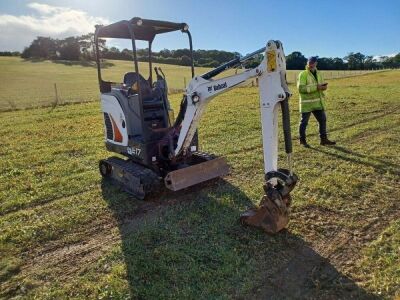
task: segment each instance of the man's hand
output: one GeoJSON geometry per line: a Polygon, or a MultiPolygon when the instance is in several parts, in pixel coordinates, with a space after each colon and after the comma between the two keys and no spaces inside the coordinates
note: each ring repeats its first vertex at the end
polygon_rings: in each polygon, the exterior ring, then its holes
{"type": "Polygon", "coordinates": [[[318,90],[321,91],[325,91],[327,88],[327,84],[318,84],[317,87],[318,90]]]}

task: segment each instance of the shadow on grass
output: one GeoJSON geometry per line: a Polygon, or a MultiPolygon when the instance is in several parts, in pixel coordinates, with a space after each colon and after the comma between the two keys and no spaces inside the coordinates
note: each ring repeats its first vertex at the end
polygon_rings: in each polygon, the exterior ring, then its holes
{"type": "Polygon", "coordinates": [[[272,237],[256,229],[242,226],[238,221],[239,213],[254,203],[241,190],[226,181],[220,179],[209,182],[175,193],[167,192],[147,201],[139,201],[127,196],[107,181],[102,182],[103,197],[108,204],[118,222],[122,242],[121,255],[126,267],[131,298],[145,299],[152,298],[247,298],[251,299],[324,298],[335,299],[339,298],[378,299],[357,286],[353,280],[340,273],[328,260],[317,253],[299,236],[286,231],[272,237]]]}
{"type": "MultiPolygon", "coordinates": [[[[96,68],[96,62],[94,61],[83,61],[85,60],[79,61],[59,60],[49,60],[38,58],[27,58],[23,60],[26,62],[38,63],[40,62],[51,61],[52,63],[65,65],[66,66],[74,66],[91,67],[96,68]]],[[[101,68],[108,68],[114,66],[115,64],[111,62],[106,61],[102,61],[101,64],[101,68]]]]}
{"type": "MultiPolygon", "coordinates": [[[[334,129],[329,129],[329,133],[340,131],[351,128],[358,125],[374,121],[379,119],[396,113],[400,111],[400,107],[398,106],[396,107],[391,108],[391,110],[384,111],[383,113],[359,120],[343,126],[332,128],[334,129]]],[[[319,133],[315,132],[317,133],[309,133],[308,132],[307,137],[319,136],[319,133]]],[[[293,138],[293,140],[297,140],[299,137],[298,135],[293,138]]],[[[313,121],[317,122],[314,117],[313,121]]],[[[328,117],[328,125],[329,123],[329,115],[328,117]]]]}
{"type": "Polygon", "coordinates": [[[323,153],[332,157],[346,161],[351,163],[360,164],[365,166],[374,168],[378,173],[388,173],[394,176],[400,176],[400,166],[387,161],[369,156],[352,151],[340,146],[331,146],[327,148],[310,147],[312,150],[323,153]],[[335,153],[328,150],[333,149],[341,153],[335,153]]]}
{"type": "MultiPolygon", "coordinates": [[[[395,164],[385,160],[369,156],[352,151],[340,146],[336,146],[338,145],[332,147],[337,150],[346,154],[347,154],[370,160],[373,160],[383,165],[384,167],[387,166],[394,168],[396,170],[400,170],[400,165],[395,164]]],[[[400,174],[400,172],[396,172],[398,173],[399,176],[400,174]]]]}

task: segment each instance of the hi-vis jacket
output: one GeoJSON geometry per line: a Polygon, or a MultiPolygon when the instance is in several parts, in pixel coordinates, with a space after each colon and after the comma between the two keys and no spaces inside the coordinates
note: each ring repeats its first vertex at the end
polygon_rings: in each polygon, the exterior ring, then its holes
{"type": "Polygon", "coordinates": [[[323,91],[318,91],[317,84],[323,83],[323,79],[320,71],[319,73],[318,69],[316,75],[317,81],[306,65],[306,70],[301,72],[298,77],[297,86],[299,93],[300,97],[299,104],[301,113],[314,111],[315,110],[325,110],[325,97],[323,91]]]}

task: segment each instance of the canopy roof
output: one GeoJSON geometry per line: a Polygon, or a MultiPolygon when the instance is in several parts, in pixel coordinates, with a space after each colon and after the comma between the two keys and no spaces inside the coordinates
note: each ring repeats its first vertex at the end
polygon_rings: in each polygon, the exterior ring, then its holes
{"type": "Polygon", "coordinates": [[[135,17],[128,21],[124,20],[106,26],[100,25],[96,26],[96,33],[97,37],[110,38],[114,38],[131,39],[131,35],[129,30],[129,26],[132,26],[133,31],[135,39],[139,40],[152,41],[157,34],[165,33],[179,30],[184,31],[188,31],[188,25],[185,23],[176,23],[156,20],[142,19],[138,17],[135,17]]]}

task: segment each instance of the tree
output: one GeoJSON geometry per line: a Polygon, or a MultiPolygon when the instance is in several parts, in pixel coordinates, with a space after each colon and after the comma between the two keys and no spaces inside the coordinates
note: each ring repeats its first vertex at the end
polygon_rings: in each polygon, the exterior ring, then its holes
{"type": "Polygon", "coordinates": [[[264,56],[263,54],[257,54],[251,59],[250,59],[244,63],[245,68],[250,69],[257,67],[261,62],[263,60],[264,56]]]}
{"type": "Polygon", "coordinates": [[[159,54],[160,56],[164,58],[171,57],[171,51],[167,49],[164,49],[160,51],[159,54]]]}
{"type": "Polygon", "coordinates": [[[363,54],[359,52],[355,53],[351,52],[343,59],[347,60],[348,64],[348,69],[351,70],[359,70],[364,69],[364,63],[366,56],[363,54]]]}
{"type": "MultiPolygon", "coordinates": [[[[80,44],[81,59],[86,60],[94,60],[95,58],[95,44],[94,35],[95,34],[91,33],[89,34],[83,35],[77,38],[78,40],[79,46],[80,44]]],[[[104,47],[105,44],[105,40],[103,40],[99,39],[99,43],[100,47],[104,47]]]]}
{"type": "Polygon", "coordinates": [[[368,70],[376,68],[376,62],[373,58],[373,56],[365,56],[364,63],[364,69],[367,69],[368,70]]]}
{"type": "Polygon", "coordinates": [[[121,54],[124,58],[124,59],[128,60],[132,59],[132,51],[126,48],[122,50],[121,53],[121,54]]]}
{"type": "Polygon", "coordinates": [[[181,57],[186,56],[190,57],[191,55],[190,50],[188,49],[176,49],[178,50],[173,50],[171,51],[172,57],[177,58],[183,58],[181,57]]]}
{"type": "Polygon", "coordinates": [[[185,55],[183,55],[181,59],[183,67],[184,66],[190,66],[191,64],[191,58],[189,56],[185,55]]]}
{"type": "Polygon", "coordinates": [[[59,59],[64,60],[78,61],[80,59],[81,55],[81,49],[79,41],[79,38],[71,37],[69,37],[65,39],[60,41],[59,44],[58,50],[59,54],[59,59]]]}
{"type": "Polygon", "coordinates": [[[398,53],[398,54],[392,57],[385,56],[381,58],[383,67],[388,68],[399,68],[400,66],[400,53],[398,53]]]}
{"type": "Polygon", "coordinates": [[[304,69],[307,62],[307,60],[301,52],[296,51],[294,52],[293,52],[286,57],[286,63],[287,69],[292,70],[302,70],[304,69]]]}
{"type": "Polygon", "coordinates": [[[342,58],[336,57],[337,58],[333,58],[332,62],[333,64],[333,68],[336,70],[343,70],[347,69],[347,65],[345,63],[342,58]]]}
{"type": "Polygon", "coordinates": [[[333,66],[334,65],[333,60],[332,58],[328,58],[322,57],[318,59],[318,66],[317,64],[318,69],[323,70],[330,70],[334,69],[333,66]]]}
{"type": "Polygon", "coordinates": [[[16,51],[13,52],[9,51],[1,51],[0,54],[0,56],[20,56],[21,54],[20,52],[16,51]]]}
{"type": "Polygon", "coordinates": [[[55,40],[49,37],[37,37],[36,39],[32,41],[31,45],[29,47],[25,48],[21,56],[24,58],[37,58],[52,59],[56,58],[57,42],[57,40],[55,40]]]}

